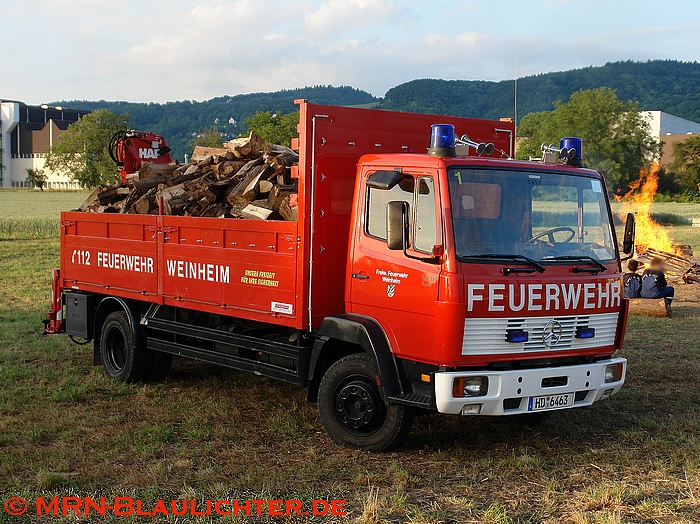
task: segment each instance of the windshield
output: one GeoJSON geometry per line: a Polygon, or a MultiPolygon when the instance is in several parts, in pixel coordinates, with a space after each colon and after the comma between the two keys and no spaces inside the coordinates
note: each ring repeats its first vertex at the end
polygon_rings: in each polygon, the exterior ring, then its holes
{"type": "Polygon", "coordinates": [[[461,168],[451,168],[448,172],[449,185],[457,258],[462,259],[492,254],[525,256],[538,262],[568,257],[590,257],[596,260],[609,261],[616,258],[616,252],[607,201],[601,181],[597,178],[548,172],[461,168]]]}

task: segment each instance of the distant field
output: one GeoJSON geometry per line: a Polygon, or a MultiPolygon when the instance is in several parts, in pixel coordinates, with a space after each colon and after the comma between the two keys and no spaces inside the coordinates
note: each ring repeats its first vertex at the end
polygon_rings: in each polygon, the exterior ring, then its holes
{"type": "MultiPolygon", "coordinates": [[[[0,239],[25,239],[58,237],[59,231],[59,211],[77,209],[88,196],[88,192],[82,191],[61,192],[57,191],[30,191],[0,190],[0,239]]],[[[692,218],[700,217],[700,204],[670,203],[654,203],[651,212],[673,223],[691,224],[692,218]]],[[[700,252],[700,228],[694,228],[687,225],[668,226],[668,230],[673,240],[678,243],[691,245],[696,251],[700,252]]],[[[613,202],[612,206],[615,213],[619,212],[622,204],[613,202]]]]}
{"type": "MultiPolygon", "coordinates": [[[[672,214],[682,218],[688,221],[692,221],[693,218],[700,218],[700,203],[684,203],[666,202],[664,203],[655,203],[651,205],[651,211],[652,215],[660,215],[662,216],[672,214]]],[[[619,212],[624,205],[623,203],[617,202],[613,202],[612,205],[613,212],[619,212]]]]}
{"type": "Polygon", "coordinates": [[[30,191],[0,190],[0,239],[17,238],[48,238],[58,236],[59,230],[59,212],[75,209],[80,206],[89,193],[82,191],[30,191]]]}

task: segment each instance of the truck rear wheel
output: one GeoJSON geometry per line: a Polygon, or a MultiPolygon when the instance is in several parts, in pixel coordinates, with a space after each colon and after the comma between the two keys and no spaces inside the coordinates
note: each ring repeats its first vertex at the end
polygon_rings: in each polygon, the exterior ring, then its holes
{"type": "Polygon", "coordinates": [[[100,354],[104,369],[108,375],[124,382],[133,382],[142,379],[146,373],[151,372],[152,363],[149,367],[148,353],[135,347],[132,328],[125,311],[114,311],[107,316],[102,327],[100,342],[100,354]]]}
{"type": "Polygon", "coordinates": [[[333,441],[344,446],[371,451],[382,451],[398,445],[409,429],[412,421],[412,412],[409,407],[398,405],[387,405],[383,402],[376,381],[377,372],[369,357],[363,354],[352,354],[341,359],[334,363],[323,376],[319,385],[318,402],[319,415],[326,431],[333,441]]]}

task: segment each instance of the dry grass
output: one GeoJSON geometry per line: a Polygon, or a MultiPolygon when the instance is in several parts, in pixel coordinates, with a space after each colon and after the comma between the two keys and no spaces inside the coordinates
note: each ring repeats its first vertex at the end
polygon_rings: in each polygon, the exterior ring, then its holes
{"type": "MultiPolygon", "coordinates": [[[[33,522],[28,516],[12,520],[1,509],[5,498],[76,494],[96,497],[130,495],[150,501],[160,498],[250,498],[347,499],[348,518],[318,518],[317,522],[576,523],[698,523],[700,519],[700,357],[697,329],[700,312],[700,286],[681,288],[673,319],[631,318],[623,353],[630,361],[628,383],[618,396],[590,408],[555,414],[543,425],[530,427],[512,419],[475,419],[435,415],[418,418],[405,445],[397,451],[377,455],[333,446],[322,430],[314,405],[306,402],[304,391],[266,379],[183,360],[177,361],[170,377],[161,384],[126,385],[110,380],[92,364],[90,346],[73,346],[64,336],[41,337],[41,319],[50,297],[50,269],[58,263],[58,240],[0,242],[0,522],[33,522]]],[[[99,522],[152,522],[156,519],[105,517],[99,522]]],[[[263,521],[267,519],[223,519],[227,522],[263,521]]],[[[207,522],[203,519],[181,519],[177,522],[207,522]]],[[[77,522],[71,515],[60,521],[77,522]]]]}

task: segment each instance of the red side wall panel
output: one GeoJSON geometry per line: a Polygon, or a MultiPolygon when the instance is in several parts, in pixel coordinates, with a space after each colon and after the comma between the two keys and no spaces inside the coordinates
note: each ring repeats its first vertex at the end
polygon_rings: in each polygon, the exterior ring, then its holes
{"type": "MultiPolygon", "coordinates": [[[[309,246],[312,263],[312,280],[311,285],[313,326],[317,328],[324,317],[344,311],[344,292],[345,280],[348,276],[347,265],[352,203],[358,161],[362,155],[396,153],[396,168],[402,165],[401,153],[426,153],[429,142],[431,124],[448,123],[455,125],[457,135],[467,134],[474,140],[494,143],[496,149],[509,153],[514,126],[509,122],[339,107],[321,106],[298,101],[301,110],[299,135],[300,171],[304,177],[305,196],[300,201],[300,230],[309,246]],[[313,177],[315,197],[312,210],[310,186],[313,177]],[[310,217],[313,212],[313,237],[310,217]]],[[[308,280],[308,257],[299,279],[300,290],[308,280]]]]}
{"type": "Polygon", "coordinates": [[[358,161],[366,153],[396,153],[396,167],[402,164],[401,153],[424,153],[428,145],[430,128],[432,123],[453,123],[458,135],[468,133],[472,139],[495,143],[496,148],[509,152],[513,123],[315,105],[299,100],[300,114],[298,147],[300,159],[296,175],[299,179],[299,222],[288,222],[142,215],[62,213],[61,276],[65,287],[278,324],[301,329],[309,329],[309,310],[314,328],[328,315],[343,313],[353,195],[358,161]]]}

